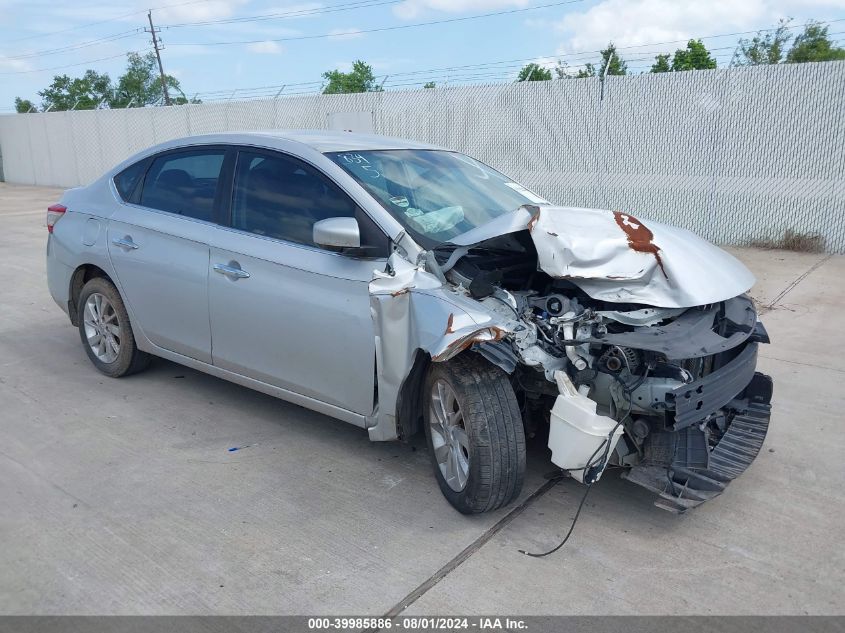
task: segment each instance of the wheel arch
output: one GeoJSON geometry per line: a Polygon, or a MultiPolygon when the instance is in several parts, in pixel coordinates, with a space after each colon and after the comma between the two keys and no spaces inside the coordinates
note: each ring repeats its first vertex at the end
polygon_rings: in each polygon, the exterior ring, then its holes
{"type": "Polygon", "coordinates": [[[116,286],[115,282],[107,272],[94,264],[87,263],[79,266],[75,269],[71,277],[68,298],[68,311],[71,322],[74,326],[78,326],[78,300],[85,283],[95,278],[104,278],[116,286]]]}
{"type": "Polygon", "coordinates": [[[396,408],[397,430],[401,439],[405,441],[422,430],[424,398],[424,390],[426,378],[433,365],[440,363],[448,363],[458,359],[471,358],[474,362],[489,363],[493,365],[497,365],[509,374],[508,368],[491,360],[484,355],[471,348],[462,351],[446,360],[435,360],[429,352],[419,348],[415,352],[412,366],[400,388],[396,408]]]}
{"type": "Polygon", "coordinates": [[[401,439],[406,441],[422,430],[422,422],[423,390],[427,373],[432,362],[431,355],[422,349],[417,349],[414,356],[414,361],[399,390],[396,409],[397,423],[397,430],[401,439]]]}

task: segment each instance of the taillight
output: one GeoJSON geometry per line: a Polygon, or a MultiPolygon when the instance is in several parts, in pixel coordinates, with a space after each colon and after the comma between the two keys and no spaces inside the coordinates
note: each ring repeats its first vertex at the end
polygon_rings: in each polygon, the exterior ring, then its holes
{"type": "Polygon", "coordinates": [[[53,229],[55,225],[63,216],[67,209],[63,204],[55,204],[47,208],[46,224],[49,233],[53,233],[53,229]]]}

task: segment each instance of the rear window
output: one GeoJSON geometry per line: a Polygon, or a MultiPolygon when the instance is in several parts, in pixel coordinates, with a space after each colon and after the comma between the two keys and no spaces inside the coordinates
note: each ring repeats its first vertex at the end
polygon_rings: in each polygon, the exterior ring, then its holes
{"type": "Polygon", "coordinates": [[[114,177],[114,183],[120,197],[125,201],[130,201],[133,193],[137,185],[144,173],[147,163],[145,159],[125,169],[114,177]]]}
{"type": "Polygon", "coordinates": [[[154,159],[144,181],[140,201],[140,205],[211,222],[218,181],[224,158],[225,150],[195,150],[195,151],[166,154],[154,159]]]}

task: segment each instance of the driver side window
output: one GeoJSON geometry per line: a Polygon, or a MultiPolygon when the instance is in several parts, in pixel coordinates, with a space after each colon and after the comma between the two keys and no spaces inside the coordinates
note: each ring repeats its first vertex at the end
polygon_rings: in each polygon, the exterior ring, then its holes
{"type": "Polygon", "coordinates": [[[233,228],[277,239],[313,246],[313,224],[320,220],[336,217],[355,217],[359,222],[363,246],[367,232],[361,222],[372,222],[358,207],[350,197],[314,168],[294,158],[278,153],[249,151],[245,150],[239,152],[236,166],[231,211],[233,228]]]}

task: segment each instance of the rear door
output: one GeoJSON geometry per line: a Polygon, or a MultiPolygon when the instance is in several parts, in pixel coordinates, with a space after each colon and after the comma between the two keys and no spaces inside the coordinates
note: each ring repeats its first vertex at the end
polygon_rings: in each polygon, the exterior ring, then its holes
{"type": "Polygon", "coordinates": [[[128,196],[128,201],[120,206],[109,221],[108,234],[109,253],[124,296],[140,329],[157,346],[203,362],[211,362],[211,336],[208,311],[209,234],[213,228],[220,205],[218,186],[227,151],[222,146],[167,151],[151,159],[144,179],[128,196]]]}

